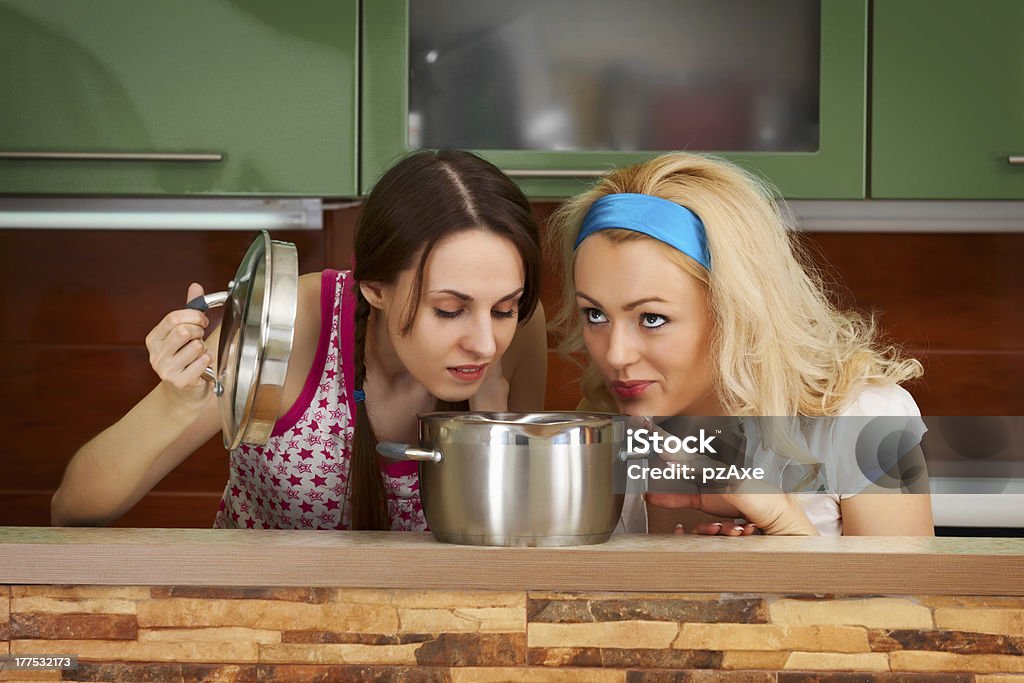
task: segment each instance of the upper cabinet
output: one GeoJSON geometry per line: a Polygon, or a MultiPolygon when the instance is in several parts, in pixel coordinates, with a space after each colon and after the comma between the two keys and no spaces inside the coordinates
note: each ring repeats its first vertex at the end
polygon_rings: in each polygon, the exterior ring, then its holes
{"type": "Polygon", "coordinates": [[[357,194],[358,0],[304,0],[298,4],[267,0],[185,0],[142,2],[135,0],[0,0],[0,194],[220,195],[336,196],[357,194]]]}
{"type": "Polygon", "coordinates": [[[445,147],[473,148],[515,177],[531,197],[558,197],[576,194],[602,172],[672,149],[718,153],[766,176],[785,196],[795,198],[857,198],[864,197],[867,15],[867,0],[634,0],[591,0],[479,2],[471,0],[375,0],[363,4],[363,53],[361,190],[365,193],[386,168],[409,149],[445,147]]]}
{"type": "Polygon", "coordinates": [[[1024,199],[1024,53],[1020,41],[1024,30],[1024,3],[1019,0],[877,0],[874,4],[872,89],[871,196],[877,198],[938,199],[1024,199]]]}
{"type": "Polygon", "coordinates": [[[1024,0],[874,0],[868,60],[868,0],[502,0],[305,0],[290,4],[274,0],[0,0],[0,195],[223,196],[338,197],[365,194],[384,170],[409,149],[451,146],[476,150],[512,175],[531,197],[565,197],[579,192],[605,171],[675,149],[719,154],[762,174],[787,198],[1024,199],[1024,62],[1018,42],[1024,27],[1024,0]]]}

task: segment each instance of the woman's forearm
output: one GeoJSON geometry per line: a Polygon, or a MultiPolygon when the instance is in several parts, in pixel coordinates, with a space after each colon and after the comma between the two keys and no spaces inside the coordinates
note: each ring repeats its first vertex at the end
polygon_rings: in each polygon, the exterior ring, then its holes
{"type": "Polygon", "coordinates": [[[201,414],[184,408],[172,398],[162,382],[119,420],[81,447],[69,462],[60,486],[51,500],[51,523],[59,526],[108,524],[128,510],[174,466],[191,452],[167,453],[172,446],[179,445],[183,435],[201,414]],[[175,463],[166,461],[175,458],[175,463]]]}
{"type": "Polygon", "coordinates": [[[841,505],[844,535],[899,536],[935,536],[930,494],[891,493],[864,493],[843,499],[841,505]]]}

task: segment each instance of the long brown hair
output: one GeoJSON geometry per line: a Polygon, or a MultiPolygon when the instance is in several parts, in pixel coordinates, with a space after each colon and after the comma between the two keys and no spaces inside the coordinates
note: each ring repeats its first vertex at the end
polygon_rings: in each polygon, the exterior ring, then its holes
{"type": "MultiPolygon", "coordinates": [[[[518,304],[520,325],[530,318],[539,300],[541,261],[539,232],[527,199],[515,184],[494,165],[471,153],[457,150],[420,151],[403,158],[380,178],[365,201],[356,229],[354,279],[391,284],[404,269],[417,268],[408,316],[403,322],[402,334],[410,332],[418,311],[425,265],[434,247],[442,238],[466,230],[481,229],[510,240],[522,258],[525,276],[524,289],[518,304]]],[[[349,487],[353,529],[388,529],[388,522],[383,483],[375,449],[377,442],[364,402],[356,404],[349,487]]],[[[365,377],[365,340],[371,306],[356,285],[354,387],[362,390],[365,377]]]]}

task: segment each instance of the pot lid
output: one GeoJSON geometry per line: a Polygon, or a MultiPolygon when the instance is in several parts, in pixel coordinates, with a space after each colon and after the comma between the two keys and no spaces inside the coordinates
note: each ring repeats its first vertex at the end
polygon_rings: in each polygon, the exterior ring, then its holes
{"type": "Polygon", "coordinates": [[[215,376],[215,392],[219,400],[225,448],[232,450],[242,444],[266,445],[280,411],[285,379],[292,346],[297,302],[298,268],[297,251],[294,244],[270,239],[269,233],[261,231],[251,244],[229,286],[221,328],[215,376]]]}

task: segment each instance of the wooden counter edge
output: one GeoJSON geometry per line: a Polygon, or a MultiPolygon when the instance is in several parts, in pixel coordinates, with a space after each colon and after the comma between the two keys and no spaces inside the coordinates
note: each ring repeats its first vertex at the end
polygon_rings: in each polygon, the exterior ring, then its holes
{"type": "Polygon", "coordinates": [[[195,585],[214,586],[399,588],[404,589],[755,593],[933,595],[1024,595],[1024,539],[940,538],[838,538],[615,536],[606,544],[557,548],[502,548],[440,544],[428,534],[373,532],[344,532],[141,529],[65,529],[0,527],[0,585],[43,584],[106,585],[195,585]]]}

